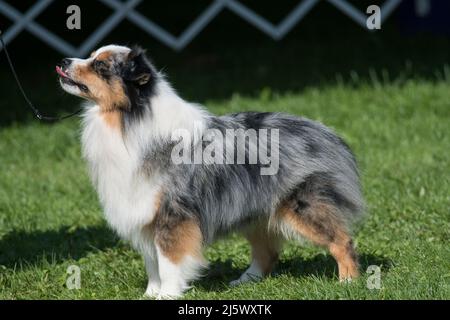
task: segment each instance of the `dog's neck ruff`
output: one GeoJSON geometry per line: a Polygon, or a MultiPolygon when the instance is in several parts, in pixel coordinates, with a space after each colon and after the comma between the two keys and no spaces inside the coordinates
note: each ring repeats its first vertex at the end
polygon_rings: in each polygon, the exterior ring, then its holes
{"type": "Polygon", "coordinates": [[[149,173],[143,166],[145,157],[152,148],[170,140],[174,131],[182,129],[192,132],[206,127],[209,115],[199,106],[188,103],[178,96],[172,88],[162,79],[157,85],[154,95],[150,99],[143,115],[138,119],[130,120],[124,132],[107,125],[103,117],[104,113],[98,105],[88,105],[84,114],[82,140],[83,155],[87,160],[89,165],[91,178],[98,192],[108,222],[120,235],[132,241],[132,236],[138,229],[151,222],[155,214],[157,198],[161,188],[164,173],[158,172],[149,173]]]}

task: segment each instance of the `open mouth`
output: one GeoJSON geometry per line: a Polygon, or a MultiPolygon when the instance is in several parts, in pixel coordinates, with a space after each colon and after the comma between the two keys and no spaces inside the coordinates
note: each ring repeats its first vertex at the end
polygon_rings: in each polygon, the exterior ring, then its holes
{"type": "Polygon", "coordinates": [[[86,86],[71,79],[69,75],[59,66],[56,66],[56,71],[60,78],[61,82],[62,82],[65,84],[73,86],[76,86],[81,90],[85,92],[89,91],[88,90],[87,86],[86,86]]]}

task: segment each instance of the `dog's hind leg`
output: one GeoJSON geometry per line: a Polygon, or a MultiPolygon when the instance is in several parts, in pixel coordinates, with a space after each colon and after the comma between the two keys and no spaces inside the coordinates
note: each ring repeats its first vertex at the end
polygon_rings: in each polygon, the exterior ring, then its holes
{"type": "Polygon", "coordinates": [[[359,276],[357,258],[351,237],[344,223],[339,219],[338,208],[332,204],[316,200],[312,200],[307,203],[304,203],[300,206],[289,201],[282,205],[276,214],[279,223],[292,232],[296,233],[314,243],[327,248],[338,264],[339,274],[340,281],[348,281],[359,276]]]}
{"type": "Polygon", "coordinates": [[[241,275],[239,279],[233,281],[229,284],[233,286],[250,281],[256,281],[260,280],[271,272],[273,267],[277,261],[282,245],[282,240],[279,236],[268,229],[267,225],[257,224],[245,231],[244,234],[251,246],[251,255],[252,259],[250,267],[241,275]]]}

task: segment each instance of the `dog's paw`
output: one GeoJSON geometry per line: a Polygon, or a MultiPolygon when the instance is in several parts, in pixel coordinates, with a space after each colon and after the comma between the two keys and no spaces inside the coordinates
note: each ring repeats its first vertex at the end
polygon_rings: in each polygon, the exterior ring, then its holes
{"type": "Polygon", "coordinates": [[[170,293],[160,292],[156,298],[156,300],[176,300],[182,296],[182,294],[180,293],[170,293]]]}
{"type": "Polygon", "coordinates": [[[353,282],[353,278],[351,277],[347,277],[343,278],[340,278],[339,281],[340,283],[349,284],[353,282]]]}
{"type": "Polygon", "coordinates": [[[230,286],[233,287],[237,286],[243,283],[240,279],[241,278],[234,280],[229,283],[230,286]]]}
{"type": "Polygon", "coordinates": [[[158,285],[154,283],[149,283],[146,290],[144,294],[144,297],[149,298],[158,298],[158,297],[160,294],[160,289],[159,285],[158,285]]]}
{"type": "Polygon", "coordinates": [[[240,278],[232,281],[228,284],[232,287],[234,287],[240,285],[244,283],[251,282],[257,282],[262,280],[262,277],[258,275],[247,273],[243,273],[240,278]]]}

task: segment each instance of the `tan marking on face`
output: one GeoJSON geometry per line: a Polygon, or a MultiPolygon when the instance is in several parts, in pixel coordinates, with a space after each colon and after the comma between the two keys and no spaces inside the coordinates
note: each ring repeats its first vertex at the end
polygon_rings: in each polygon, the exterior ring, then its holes
{"type": "Polygon", "coordinates": [[[89,93],[83,93],[81,94],[96,102],[100,107],[104,119],[108,125],[114,128],[120,128],[122,123],[121,118],[121,112],[128,109],[130,102],[125,92],[120,79],[112,79],[108,82],[97,74],[90,65],[81,65],[74,68],[73,80],[85,84],[89,89],[89,93]]]}
{"type": "Polygon", "coordinates": [[[176,264],[181,263],[184,257],[189,256],[202,260],[201,248],[202,246],[202,235],[198,224],[192,220],[185,220],[174,226],[169,229],[161,230],[156,231],[161,235],[156,237],[156,242],[166,257],[172,262],[176,264]],[[164,235],[160,233],[164,231],[164,235]]]}
{"type": "Polygon", "coordinates": [[[104,80],[99,77],[96,77],[98,82],[98,100],[97,100],[103,111],[107,112],[117,110],[128,110],[130,102],[124,90],[120,79],[114,79],[109,82],[109,84],[104,80]]]}
{"type": "Polygon", "coordinates": [[[101,53],[96,57],[96,60],[105,61],[106,61],[111,58],[111,56],[114,54],[110,51],[105,51],[101,53]]]}

